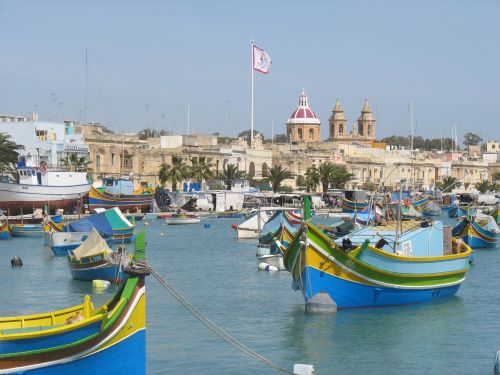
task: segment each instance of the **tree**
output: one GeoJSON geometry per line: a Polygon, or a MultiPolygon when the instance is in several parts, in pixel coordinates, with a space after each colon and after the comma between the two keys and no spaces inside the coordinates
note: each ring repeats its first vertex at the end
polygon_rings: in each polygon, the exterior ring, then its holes
{"type": "MultiPolygon", "coordinates": [[[[251,129],[248,129],[238,134],[238,137],[242,137],[246,140],[247,144],[250,144],[251,136],[250,138],[251,133],[251,129]]],[[[262,138],[263,143],[265,139],[265,138],[263,134],[260,131],[254,130],[253,133],[254,138],[259,133],[262,138]]]]}
{"type": "Polygon", "coordinates": [[[191,159],[191,163],[190,172],[191,176],[195,178],[198,182],[203,183],[204,180],[208,180],[214,176],[214,172],[211,170],[212,164],[208,162],[206,157],[201,156],[199,157],[195,157],[191,159]]]}
{"type": "Polygon", "coordinates": [[[8,169],[17,163],[19,156],[19,151],[24,150],[24,146],[17,144],[11,140],[11,136],[5,133],[0,133],[0,172],[4,171],[8,169]]]}
{"type": "Polygon", "coordinates": [[[159,176],[160,182],[163,186],[169,179],[172,184],[172,191],[177,191],[177,182],[181,182],[189,176],[189,171],[187,165],[186,165],[182,156],[173,154],[172,157],[172,165],[166,164],[167,163],[162,164],[159,171],[159,176]]]}
{"type": "Polygon", "coordinates": [[[320,176],[317,168],[313,166],[314,167],[310,167],[306,170],[305,177],[305,185],[308,193],[312,190],[315,190],[317,185],[320,183],[320,176]]]}
{"type": "Polygon", "coordinates": [[[81,157],[78,157],[78,155],[74,153],[72,153],[65,159],[61,159],[61,165],[65,167],[70,171],[85,171],[89,168],[86,167],[90,164],[90,161],[85,156],[81,157]]]}
{"type": "Polygon", "coordinates": [[[333,188],[340,189],[344,189],[346,184],[350,181],[354,179],[355,176],[352,173],[348,172],[345,166],[335,165],[333,165],[333,169],[331,173],[330,182],[331,187],[333,188]]]}
{"type": "Polygon", "coordinates": [[[276,143],[286,143],[288,142],[288,138],[287,138],[286,134],[276,134],[274,137],[273,142],[276,143]]]}
{"type": "Polygon", "coordinates": [[[464,135],[464,140],[463,144],[467,146],[467,153],[469,153],[470,146],[476,146],[483,140],[479,135],[469,132],[464,135]]]}
{"type": "Polygon", "coordinates": [[[304,176],[302,175],[298,175],[296,178],[296,185],[299,187],[306,187],[306,180],[304,176]]]}
{"type": "Polygon", "coordinates": [[[500,182],[500,172],[494,172],[492,176],[492,179],[493,183],[500,182]]]}
{"type": "Polygon", "coordinates": [[[373,192],[374,191],[377,189],[377,184],[373,183],[375,182],[368,181],[364,183],[363,182],[362,189],[364,190],[373,192]]]}
{"type": "Polygon", "coordinates": [[[234,180],[241,179],[245,177],[245,172],[239,170],[237,165],[233,164],[226,164],[223,168],[222,172],[220,172],[218,177],[223,180],[226,184],[226,189],[229,190],[231,189],[231,182],[234,180]]]}
{"type": "Polygon", "coordinates": [[[331,176],[333,169],[333,164],[330,162],[325,162],[320,165],[318,169],[319,179],[321,183],[322,187],[323,193],[326,193],[328,189],[330,182],[331,176]]]}
{"type": "Polygon", "coordinates": [[[475,183],[474,186],[479,192],[483,194],[490,190],[492,188],[492,184],[487,180],[483,180],[483,181],[475,183]]]}
{"type": "Polygon", "coordinates": [[[280,188],[281,184],[284,180],[289,179],[293,177],[291,172],[285,169],[283,169],[281,165],[274,165],[269,169],[268,174],[268,178],[271,183],[274,192],[278,192],[280,188]]]}
{"type": "Polygon", "coordinates": [[[459,183],[457,179],[457,178],[450,176],[445,176],[443,179],[438,185],[441,190],[441,191],[445,192],[450,190],[451,191],[453,187],[458,186],[462,183],[459,183]]]}

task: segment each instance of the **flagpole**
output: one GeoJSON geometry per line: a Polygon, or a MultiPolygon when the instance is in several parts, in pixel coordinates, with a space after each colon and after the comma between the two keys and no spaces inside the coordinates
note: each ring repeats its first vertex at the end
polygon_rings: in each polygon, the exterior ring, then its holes
{"type": "Polygon", "coordinates": [[[252,40],[251,45],[251,135],[250,139],[251,141],[250,145],[254,144],[253,143],[254,115],[254,40],[252,40]]]}

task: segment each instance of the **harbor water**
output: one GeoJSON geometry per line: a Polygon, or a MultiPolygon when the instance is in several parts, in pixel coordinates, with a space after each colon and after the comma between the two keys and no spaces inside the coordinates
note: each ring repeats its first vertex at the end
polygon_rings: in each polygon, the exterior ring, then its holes
{"type": "MultiPolygon", "coordinates": [[[[342,310],[332,315],[305,315],[302,294],[291,289],[291,276],[286,272],[257,271],[256,241],[238,241],[230,224],[239,220],[206,218],[198,225],[166,226],[164,220],[137,221],[137,229],[147,228],[147,258],[153,268],[208,318],[243,343],[275,363],[292,371],[293,363],[309,363],[315,366],[316,374],[427,374],[492,374],[495,352],[500,349],[500,254],[498,249],[479,249],[467,278],[456,296],[441,301],[417,305],[370,309],[342,310]]],[[[151,275],[147,280],[147,374],[274,374],[279,372],[239,351],[215,335],[188,312],[151,275]]],[[[66,257],[54,257],[39,238],[15,238],[0,242],[0,315],[8,316],[42,312],[81,303],[85,294],[90,294],[95,306],[104,302],[117,290],[115,285],[101,293],[92,292],[91,283],[71,280],[66,257]],[[20,256],[25,264],[20,268],[11,268],[10,261],[14,256],[20,256]]],[[[454,221],[446,218],[444,223],[453,225],[454,221]]]]}

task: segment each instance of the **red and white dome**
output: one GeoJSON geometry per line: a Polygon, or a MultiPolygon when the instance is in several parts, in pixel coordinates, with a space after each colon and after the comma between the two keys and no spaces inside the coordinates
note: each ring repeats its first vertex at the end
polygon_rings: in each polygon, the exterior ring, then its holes
{"type": "Polygon", "coordinates": [[[303,90],[299,98],[299,103],[298,107],[291,115],[286,124],[309,124],[320,125],[320,121],[312,110],[308,104],[308,100],[307,96],[303,90]]]}

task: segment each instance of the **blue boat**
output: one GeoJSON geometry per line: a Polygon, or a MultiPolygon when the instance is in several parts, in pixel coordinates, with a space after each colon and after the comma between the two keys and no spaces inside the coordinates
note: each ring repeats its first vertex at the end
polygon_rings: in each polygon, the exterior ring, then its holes
{"type": "Polygon", "coordinates": [[[91,281],[96,279],[105,280],[116,283],[121,283],[127,277],[123,271],[123,267],[128,261],[128,254],[125,254],[123,250],[116,252],[110,249],[106,242],[95,229],[92,229],[85,242],[74,250],[70,250],[68,254],[68,265],[73,279],[91,281]]]}
{"type": "Polygon", "coordinates": [[[453,229],[452,233],[453,237],[461,239],[468,245],[473,248],[496,248],[500,231],[493,217],[486,215],[480,215],[474,214],[464,216],[458,224],[453,229]]]}
{"type": "Polygon", "coordinates": [[[451,218],[457,218],[465,216],[470,212],[476,211],[475,210],[475,209],[469,206],[455,206],[457,205],[450,207],[448,211],[448,217],[451,218]]]}
{"type": "Polygon", "coordinates": [[[44,224],[11,224],[11,233],[13,237],[40,237],[40,238],[44,236],[44,224]]]}

